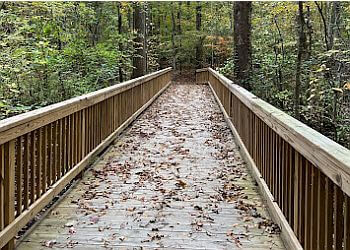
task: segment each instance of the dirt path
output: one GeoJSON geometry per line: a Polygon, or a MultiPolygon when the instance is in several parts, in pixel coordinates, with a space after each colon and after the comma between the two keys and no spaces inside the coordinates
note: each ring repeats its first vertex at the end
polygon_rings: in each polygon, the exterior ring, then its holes
{"type": "Polygon", "coordinates": [[[186,249],[278,249],[283,248],[277,228],[270,220],[263,205],[256,186],[239,154],[230,131],[208,87],[203,85],[189,85],[173,84],[143,115],[128,128],[92,170],[86,173],[83,179],[33,231],[23,241],[17,249],[37,249],[49,247],[57,248],[94,249],[102,248],[119,249],[177,248],[186,249]]]}

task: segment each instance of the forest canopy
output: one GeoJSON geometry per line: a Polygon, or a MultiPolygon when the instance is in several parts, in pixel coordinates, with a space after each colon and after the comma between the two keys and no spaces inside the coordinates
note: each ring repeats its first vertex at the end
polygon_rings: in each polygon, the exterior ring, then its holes
{"type": "Polygon", "coordinates": [[[169,66],[181,72],[210,66],[246,87],[258,96],[345,146],[350,147],[350,81],[349,77],[350,55],[350,28],[349,24],[350,6],[348,2],[253,2],[247,11],[250,25],[242,28],[238,22],[236,10],[241,7],[239,3],[227,2],[187,2],[0,2],[0,120],[5,118],[112,85],[169,66]],[[235,29],[246,30],[252,45],[247,49],[250,65],[243,76],[237,75],[237,55],[238,45],[235,39],[235,29]]]}

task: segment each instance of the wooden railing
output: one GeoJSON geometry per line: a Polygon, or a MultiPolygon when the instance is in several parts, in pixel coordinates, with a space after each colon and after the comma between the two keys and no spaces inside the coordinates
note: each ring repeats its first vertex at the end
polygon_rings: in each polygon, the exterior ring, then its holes
{"type": "Polygon", "coordinates": [[[14,249],[14,238],[18,231],[23,227],[76,177],[90,164],[94,157],[113,141],[117,135],[139,115],[170,83],[171,67],[157,72],[82,96],[4,120],[0,122],[0,249],[14,249]]]}
{"type": "Polygon", "coordinates": [[[288,249],[350,249],[350,151],[312,129],[278,109],[258,98],[243,88],[234,84],[224,76],[210,68],[197,72],[197,79],[208,82],[214,93],[235,136],[243,154],[266,200],[270,213],[282,230],[281,235],[288,249]]]}

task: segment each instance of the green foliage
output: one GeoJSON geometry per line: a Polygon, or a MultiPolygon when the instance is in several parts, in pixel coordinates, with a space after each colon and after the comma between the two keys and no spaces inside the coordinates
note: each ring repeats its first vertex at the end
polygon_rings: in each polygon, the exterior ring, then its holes
{"type": "Polygon", "coordinates": [[[13,115],[42,106],[61,101],[65,99],[102,88],[116,82],[119,72],[119,67],[123,67],[124,72],[130,72],[132,48],[129,44],[132,38],[131,33],[118,34],[116,12],[118,3],[114,2],[99,3],[67,2],[4,2],[0,11],[0,97],[2,101],[0,106],[1,118],[13,115]],[[119,46],[123,46],[123,50],[119,50],[119,46]]]}

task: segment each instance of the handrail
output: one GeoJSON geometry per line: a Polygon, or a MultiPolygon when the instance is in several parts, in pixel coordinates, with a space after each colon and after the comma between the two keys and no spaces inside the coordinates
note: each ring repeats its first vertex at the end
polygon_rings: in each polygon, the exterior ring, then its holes
{"type": "Polygon", "coordinates": [[[196,78],[207,81],[224,113],[226,120],[230,126],[240,147],[242,154],[250,167],[263,195],[266,199],[269,210],[275,222],[279,224],[282,231],[282,238],[288,249],[350,249],[350,151],[285,113],[262,100],[243,88],[235,84],[224,76],[209,67],[206,71],[196,71],[196,78]]]}
{"type": "Polygon", "coordinates": [[[257,97],[242,87],[233,83],[232,81],[210,68],[209,71],[233,93],[238,97],[240,101],[246,105],[251,110],[270,127],[297,150],[306,158],[321,170],[348,195],[350,196],[350,150],[337,143],[313,129],[277,108],[257,97]]]}
{"type": "MultiPolygon", "coordinates": [[[[48,115],[54,113],[53,120],[58,119],[71,114],[85,108],[93,105],[112,96],[129,89],[135,87],[144,82],[149,81],[172,70],[171,67],[143,76],[118,84],[105,88],[80,96],[76,97],[54,104],[28,112],[12,117],[0,121],[0,145],[14,138],[37,128],[38,124],[27,124],[30,122],[48,115]],[[10,130],[17,128],[16,131],[10,130]]],[[[43,120],[37,123],[46,125],[52,121],[52,119],[47,120],[43,120]]]]}
{"type": "Polygon", "coordinates": [[[0,249],[14,249],[14,238],[18,231],[22,228],[75,178],[81,175],[84,170],[102,150],[108,146],[120,133],[124,129],[166,89],[170,82],[171,67],[163,70],[81,96],[0,121],[0,249]]]}

